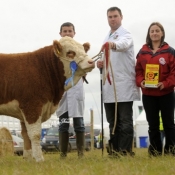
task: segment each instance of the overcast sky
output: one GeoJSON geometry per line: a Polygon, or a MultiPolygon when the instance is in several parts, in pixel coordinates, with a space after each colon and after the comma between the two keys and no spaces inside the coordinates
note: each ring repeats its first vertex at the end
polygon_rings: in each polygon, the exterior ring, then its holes
{"type": "MultiPolygon", "coordinates": [[[[12,53],[33,51],[45,46],[51,45],[54,39],[60,40],[59,32],[61,24],[65,22],[72,22],[75,26],[76,34],[74,39],[81,43],[90,42],[91,46],[91,50],[87,53],[91,56],[96,55],[99,51],[105,37],[109,30],[106,14],[106,10],[110,7],[117,6],[122,10],[123,16],[123,20],[122,25],[132,33],[135,45],[135,55],[145,42],[146,35],[148,27],[152,22],[157,21],[163,25],[165,29],[165,41],[169,43],[173,47],[175,47],[175,16],[174,12],[175,2],[174,0],[169,0],[165,1],[161,0],[110,0],[63,0],[65,1],[57,0],[0,0],[0,53],[12,53]]],[[[95,123],[100,123],[101,119],[100,98],[100,76],[99,71],[96,67],[92,72],[87,75],[87,79],[90,83],[84,85],[86,93],[85,121],[90,121],[90,107],[94,110],[95,123]]]]}

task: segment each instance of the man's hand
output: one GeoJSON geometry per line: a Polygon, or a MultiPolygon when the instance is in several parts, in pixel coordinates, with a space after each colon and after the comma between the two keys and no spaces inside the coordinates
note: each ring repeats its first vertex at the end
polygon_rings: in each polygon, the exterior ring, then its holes
{"type": "Polygon", "coordinates": [[[97,62],[97,67],[99,68],[103,68],[103,61],[99,60],[97,62]]]}
{"type": "MultiPolygon", "coordinates": [[[[106,42],[108,43],[110,48],[116,50],[116,44],[113,42],[106,42]]],[[[104,48],[104,46],[106,43],[102,45],[101,50],[102,52],[104,48]]]]}
{"type": "Polygon", "coordinates": [[[116,44],[113,42],[108,42],[110,46],[110,48],[116,50],[116,44]]]}

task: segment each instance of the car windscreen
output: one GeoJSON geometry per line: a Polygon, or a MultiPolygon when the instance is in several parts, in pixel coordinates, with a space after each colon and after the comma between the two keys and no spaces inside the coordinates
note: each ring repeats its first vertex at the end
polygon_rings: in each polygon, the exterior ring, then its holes
{"type": "Polygon", "coordinates": [[[48,129],[47,134],[48,135],[58,136],[58,127],[52,127],[48,129]]]}
{"type": "MultiPolygon", "coordinates": [[[[59,130],[58,132],[59,128],[60,127],[52,127],[50,128],[49,128],[46,135],[58,136],[59,134],[59,130]]],[[[74,130],[73,126],[70,126],[69,129],[69,134],[70,136],[74,135],[74,130]]]]}

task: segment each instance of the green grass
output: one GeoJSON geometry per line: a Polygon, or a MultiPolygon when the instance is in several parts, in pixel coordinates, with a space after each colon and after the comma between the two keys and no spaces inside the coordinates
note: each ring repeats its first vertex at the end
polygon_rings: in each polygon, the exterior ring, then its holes
{"type": "Polygon", "coordinates": [[[0,175],[175,175],[175,157],[170,156],[162,157],[156,157],[150,158],[147,153],[147,149],[134,149],[136,154],[134,158],[129,156],[127,157],[123,157],[119,159],[113,158],[109,158],[107,154],[106,150],[104,150],[103,155],[101,150],[96,150],[85,152],[85,157],[78,160],[76,151],[69,153],[67,158],[62,160],[59,159],[59,153],[44,154],[45,162],[37,163],[33,160],[29,161],[23,159],[22,156],[14,156],[0,157],[0,175]]]}

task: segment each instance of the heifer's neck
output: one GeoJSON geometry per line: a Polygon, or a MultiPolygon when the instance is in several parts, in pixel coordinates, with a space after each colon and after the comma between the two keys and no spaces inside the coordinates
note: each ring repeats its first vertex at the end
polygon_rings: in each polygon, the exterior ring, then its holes
{"type": "Polygon", "coordinates": [[[64,90],[66,91],[72,87],[73,86],[77,84],[78,82],[82,77],[85,73],[83,70],[78,67],[76,71],[73,73],[72,73],[72,71],[70,67],[70,61],[65,59],[61,59],[62,63],[63,61],[64,67],[64,72],[65,70],[64,74],[66,78],[66,80],[68,80],[64,86],[64,90]],[[75,74],[73,75],[71,74],[75,74]]]}

